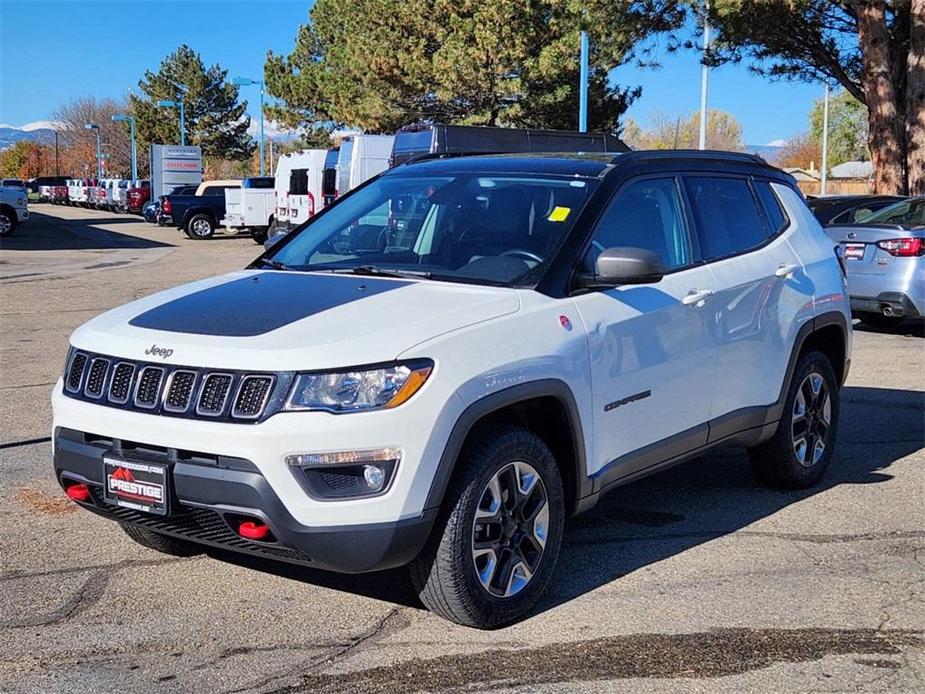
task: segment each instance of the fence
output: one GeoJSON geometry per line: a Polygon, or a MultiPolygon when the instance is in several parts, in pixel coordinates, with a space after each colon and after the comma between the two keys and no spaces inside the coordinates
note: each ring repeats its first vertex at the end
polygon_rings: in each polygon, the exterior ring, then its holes
{"type": "MultiPolygon", "coordinates": [[[[827,181],[826,190],[826,195],[845,194],[871,194],[871,188],[867,180],[856,180],[831,180],[827,181]]],[[[821,182],[817,181],[798,181],[797,184],[800,190],[806,195],[820,195],[821,182]]]]}

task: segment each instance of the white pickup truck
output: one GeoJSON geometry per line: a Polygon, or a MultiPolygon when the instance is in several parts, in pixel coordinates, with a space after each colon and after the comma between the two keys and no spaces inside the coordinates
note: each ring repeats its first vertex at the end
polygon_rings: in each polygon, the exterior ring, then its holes
{"type": "Polygon", "coordinates": [[[29,215],[26,189],[22,187],[14,187],[0,186],[0,237],[7,237],[13,233],[19,223],[27,222],[29,215]]]}
{"type": "Polygon", "coordinates": [[[274,177],[251,177],[243,180],[241,188],[229,188],[225,190],[225,215],[221,222],[222,226],[234,232],[240,232],[246,229],[250,229],[256,242],[262,244],[266,241],[268,229],[273,219],[276,203],[274,184],[274,177]]]}

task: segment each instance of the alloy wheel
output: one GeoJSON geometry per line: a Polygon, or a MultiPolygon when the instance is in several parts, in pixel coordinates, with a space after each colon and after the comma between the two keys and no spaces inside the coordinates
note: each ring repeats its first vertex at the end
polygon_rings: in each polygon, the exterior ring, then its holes
{"type": "Polygon", "coordinates": [[[5,235],[11,231],[12,227],[12,223],[9,217],[5,214],[0,214],[0,235],[5,235]]]}
{"type": "Polygon", "coordinates": [[[207,220],[203,219],[193,221],[192,228],[194,234],[198,236],[207,236],[211,231],[211,225],[207,220]]]}
{"type": "Polygon", "coordinates": [[[815,371],[808,374],[801,384],[794,400],[792,416],[792,437],[793,449],[797,459],[803,467],[812,467],[821,459],[824,453],[831,424],[831,400],[826,382],[822,375],[815,371]]]}
{"type": "Polygon", "coordinates": [[[525,462],[515,461],[505,466],[493,475],[481,494],[475,514],[472,537],[472,557],[476,574],[481,585],[491,595],[502,598],[511,597],[525,588],[535,574],[541,562],[549,529],[549,503],[545,485],[535,468],[525,462]]]}

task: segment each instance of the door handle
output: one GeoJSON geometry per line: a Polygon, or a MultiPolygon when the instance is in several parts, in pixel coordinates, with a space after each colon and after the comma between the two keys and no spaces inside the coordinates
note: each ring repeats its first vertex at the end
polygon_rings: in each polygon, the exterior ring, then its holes
{"type": "Polygon", "coordinates": [[[692,305],[696,307],[700,307],[715,293],[711,290],[702,290],[692,289],[682,299],[682,304],[687,305],[692,305]]]}
{"type": "Polygon", "coordinates": [[[796,272],[800,269],[800,266],[795,264],[781,264],[775,272],[775,276],[789,279],[793,277],[796,272]]]}

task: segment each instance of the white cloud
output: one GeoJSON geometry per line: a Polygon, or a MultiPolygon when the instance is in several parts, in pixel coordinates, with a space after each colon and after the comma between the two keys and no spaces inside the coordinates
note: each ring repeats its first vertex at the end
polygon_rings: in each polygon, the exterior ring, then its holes
{"type": "MultiPolygon", "coordinates": [[[[275,121],[268,119],[264,121],[264,136],[269,139],[292,140],[298,136],[297,130],[287,128],[283,126],[275,121]]],[[[260,125],[259,117],[251,116],[251,120],[248,129],[248,133],[255,138],[259,137],[260,125]]]]}

